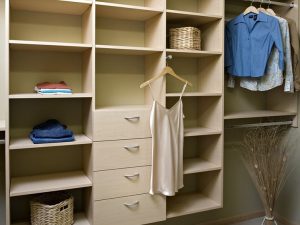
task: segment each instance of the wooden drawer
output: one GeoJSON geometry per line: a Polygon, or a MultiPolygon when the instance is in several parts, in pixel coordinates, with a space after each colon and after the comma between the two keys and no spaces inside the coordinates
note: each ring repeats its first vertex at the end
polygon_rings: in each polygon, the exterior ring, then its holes
{"type": "Polygon", "coordinates": [[[94,196],[95,200],[99,200],[113,198],[122,197],[126,196],[133,195],[148,193],[150,189],[151,165],[146,167],[140,167],[124,169],[112,170],[96,172],[94,174],[94,196]]]}
{"type": "Polygon", "coordinates": [[[94,127],[94,141],[102,141],[117,140],[126,139],[143,138],[147,138],[151,137],[150,126],[150,110],[149,106],[144,108],[131,109],[125,110],[126,109],[104,110],[97,110],[94,116],[95,120],[94,127]]]}
{"type": "Polygon", "coordinates": [[[147,166],[151,165],[152,159],[152,138],[146,139],[140,139],[126,140],[116,141],[94,142],[93,145],[93,149],[94,171],[114,169],[133,167],[142,166],[147,166]]]}
{"type": "Polygon", "coordinates": [[[127,197],[107,200],[97,201],[94,204],[94,224],[99,225],[138,225],[151,223],[166,220],[166,202],[164,197],[160,195],[150,196],[152,195],[147,194],[140,195],[127,197]]]}

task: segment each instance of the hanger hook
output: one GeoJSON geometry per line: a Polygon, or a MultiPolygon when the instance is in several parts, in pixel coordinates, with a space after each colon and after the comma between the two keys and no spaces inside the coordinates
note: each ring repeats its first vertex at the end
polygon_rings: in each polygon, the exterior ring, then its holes
{"type": "Polygon", "coordinates": [[[271,0],[269,0],[268,6],[268,10],[270,8],[271,0]]]}
{"type": "Polygon", "coordinates": [[[173,58],[173,56],[171,55],[167,55],[166,60],[166,66],[168,66],[168,60],[174,59],[173,58]]]}
{"type": "Polygon", "coordinates": [[[262,7],[262,5],[264,0],[261,0],[260,7],[261,9],[262,7]]]}
{"type": "Polygon", "coordinates": [[[250,4],[252,7],[253,5],[254,0],[252,0],[250,4]]]}

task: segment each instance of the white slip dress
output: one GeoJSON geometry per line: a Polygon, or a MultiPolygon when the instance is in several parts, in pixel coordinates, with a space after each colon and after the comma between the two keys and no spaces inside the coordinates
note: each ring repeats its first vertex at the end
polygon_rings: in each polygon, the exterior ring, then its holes
{"type": "Polygon", "coordinates": [[[153,100],[153,104],[150,116],[150,126],[152,137],[152,168],[151,173],[150,194],[161,194],[167,196],[174,196],[176,192],[183,187],[183,155],[184,133],[184,125],[183,118],[184,120],[182,97],[187,85],[187,82],[183,88],[181,95],[178,101],[172,108],[168,109],[163,106],[157,101],[155,99],[152,92],[151,86],[149,85],[153,100]]]}

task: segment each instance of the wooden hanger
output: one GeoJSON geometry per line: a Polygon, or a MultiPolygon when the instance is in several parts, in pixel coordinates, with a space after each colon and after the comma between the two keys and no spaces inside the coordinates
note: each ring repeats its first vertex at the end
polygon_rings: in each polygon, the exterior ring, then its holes
{"type": "Polygon", "coordinates": [[[145,82],[140,85],[140,88],[143,88],[148,85],[160,78],[168,74],[174,77],[184,83],[186,83],[190,86],[193,86],[191,85],[193,84],[188,81],[184,79],[175,73],[173,69],[169,66],[167,65],[160,74],[145,82]]]}
{"type": "Polygon", "coordinates": [[[269,0],[269,2],[268,7],[266,11],[269,15],[276,16],[276,14],[273,10],[273,9],[270,8],[270,6],[271,0],[269,0]]]}
{"type": "Polygon", "coordinates": [[[243,13],[245,15],[249,14],[250,13],[260,14],[259,13],[259,12],[257,8],[253,6],[253,0],[252,0],[251,5],[247,8],[246,9],[243,13]]]}

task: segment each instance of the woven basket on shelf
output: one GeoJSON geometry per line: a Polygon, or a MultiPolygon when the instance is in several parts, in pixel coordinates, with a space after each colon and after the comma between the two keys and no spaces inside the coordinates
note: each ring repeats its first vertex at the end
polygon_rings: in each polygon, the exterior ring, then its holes
{"type": "Polygon", "coordinates": [[[171,28],[169,33],[170,35],[170,48],[175,49],[184,49],[197,50],[201,50],[201,32],[198,28],[192,27],[183,27],[179,28],[171,28]]]}
{"type": "Polygon", "coordinates": [[[73,205],[74,201],[73,197],[63,192],[56,192],[54,193],[46,193],[41,195],[34,199],[30,202],[31,212],[31,225],[73,225],[73,210],[74,206],[73,205]]]}

